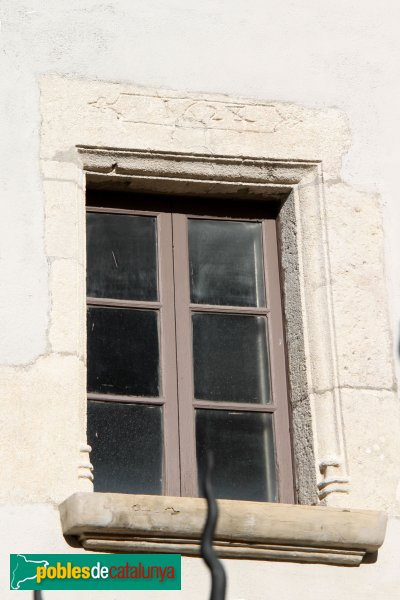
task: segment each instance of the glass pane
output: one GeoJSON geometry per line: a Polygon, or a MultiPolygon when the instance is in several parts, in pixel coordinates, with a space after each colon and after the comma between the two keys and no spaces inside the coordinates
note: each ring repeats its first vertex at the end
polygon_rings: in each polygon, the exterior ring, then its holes
{"type": "Polygon", "coordinates": [[[113,308],[88,307],[88,392],[155,397],[159,395],[160,388],[159,377],[159,350],[158,315],[157,311],[113,308]]]}
{"type": "Polygon", "coordinates": [[[87,213],[87,294],[92,297],[154,301],[158,299],[157,282],[157,246],[156,217],[122,215],[98,213],[87,213]]]}
{"type": "Polygon", "coordinates": [[[214,463],[212,478],[213,489],[217,498],[260,501],[277,501],[277,491],[272,422],[272,414],[235,412],[215,410],[196,410],[196,436],[199,489],[202,493],[202,485],[206,463],[207,450],[212,452],[214,463]]]}
{"type": "Polygon", "coordinates": [[[161,407],[157,406],[127,404],[123,403],[88,401],[88,442],[92,446],[91,461],[94,466],[94,491],[151,494],[162,494],[162,465],[163,461],[162,420],[161,407]]]}
{"type": "Polygon", "coordinates": [[[192,315],[193,323],[193,349],[195,398],[204,400],[258,403],[265,404],[271,402],[269,374],[269,361],[267,343],[267,325],[266,318],[262,316],[249,316],[226,314],[204,314],[196,313],[192,315]]]}
{"type": "Polygon", "coordinates": [[[189,219],[189,259],[191,294],[191,302],[196,303],[205,303],[219,305],[258,306],[265,306],[265,296],[263,272],[262,233],[261,223],[238,222],[230,221],[189,219]]]}

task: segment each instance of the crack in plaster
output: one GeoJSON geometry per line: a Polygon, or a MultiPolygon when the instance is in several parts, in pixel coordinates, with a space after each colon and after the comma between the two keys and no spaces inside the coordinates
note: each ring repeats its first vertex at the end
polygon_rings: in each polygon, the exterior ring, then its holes
{"type": "Polygon", "coordinates": [[[344,385],[335,386],[322,389],[316,389],[309,392],[309,395],[313,395],[317,396],[342,390],[355,390],[364,391],[385,392],[390,392],[397,391],[392,387],[384,387],[362,386],[348,385],[344,384],[344,385]]]}
{"type": "Polygon", "coordinates": [[[2,371],[6,372],[9,370],[15,371],[17,373],[21,373],[26,372],[30,370],[35,367],[40,362],[47,359],[61,357],[67,357],[76,358],[85,366],[86,364],[84,358],[79,353],[69,352],[57,352],[51,350],[47,353],[42,353],[30,361],[26,363],[22,364],[12,364],[0,365],[0,374],[2,371]]]}

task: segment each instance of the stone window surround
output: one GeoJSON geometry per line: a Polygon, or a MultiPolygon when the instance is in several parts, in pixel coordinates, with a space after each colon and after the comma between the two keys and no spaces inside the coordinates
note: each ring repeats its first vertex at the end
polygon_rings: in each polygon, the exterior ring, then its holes
{"type": "MultiPolygon", "coordinates": [[[[41,161],[46,197],[46,254],[74,267],[67,272],[68,281],[60,281],[57,269],[51,270],[50,291],[52,300],[49,341],[52,351],[85,357],[85,271],[84,232],[85,184],[134,188],[143,191],[161,191],[169,193],[222,194],[226,197],[244,195],[266,201],[272,195],[286,195],[279,222],[292,416],[297,498],[300,504],[347,505],[341,498],[349,492],[349,479],[342,423],[341,405],[327,240],[326,210],[323,177],[334,178],[338,170],[343,146],[320,144],[325,132],[306,110],[303,115],[290,108],[262,102],[246,101],[154,90],[144,90],[123,85],[80,81],[51,77],[42,79],[42,140],[41,161]],[[61,296],[67,288],[72,301],[72,311],[61,296]],[[304,128],[292,137],[292,128],[304,122],[304,128]],[[313,402],[314,397],[323,390],[324,402],[313,402]],[[291,136],[280,139],[280,130],[291,136]],[[71,313],[75,318],[71,331],[71,313]],[[223,149],[219,155],[214,148],[223,149]]],[[[383,541],[386,520],[382,513],[310,506],[290,506],[293,517],[285,531],[258,540],[262,547],[253,552],[257,539],[240,535],[233,542],[242,546],[241,557],[268,558],[358,565],[364,554],[376,551],[383,541]],[[301,538],[302,522],[308,528],[307,513],[319,522],[306,539],[301,538]],[[343,534],[340,539],[325,534],[330,520],[343,534]],[[358,517],[361,511],[369,523],[365,537],[359,536],[366,523],[358,517]],[[340,525],[344,512],[350,518],[343,530],[340,525]]],[[[65,488],[90,492],[82,496],[89,513],[81,514],[82,504],[76,502],[77,495],[70,496],[60,507],[64,534],[78,536],[84,546],[91,549],[87,539],[95,540],[93,548],[106,550],[125,539],[131,552],[136,546],[131,524],[116,495],[93,493],[93,478],[86,439],[86,399],[83,394],[73,402],[80,429],[72,437],[81,440],[77,483],[71,486],[73,477],[65,488]],[[110,503],[116,520],[125,519],[126,526],[114,529],[105,509],[110,503]]],[[[123,500],[149,514],[154,525],[152,535],[162,530],[163,505],[171,499],[164,497],[141,497],[126,495],[123,500]]],[[[284,506],[258,502],[256,524],[285,519],[284,506]]],[[[180,498],[173,501],[181,503],[182,513],[189,519],[200,510],[202,499],[180,498]]],[[[229,522],[233,529],[243,520],[249,503],[233,502],[237,518],[229,522]]],[[[338,121],[327,117],[325,134],[331,136],[338,121]]],[[[196,539],[200,527],[197,522],[188,537],[196,539]]],[[[163,546],[171,551],[175,534],[163,546]]]]}
{"type": "Polygon", "coordinates": [[[292,417],[297,498],[301,504],[315,504],[331,493],[347,493],[349,478],[346,472],[333,354],[333,331],[329,297],[329,288],[324,260],[324,239],[325,231],[321,204],[323,199],[321,162],[315,161],[272,160],[238,157],[161,152],[157,151],[87,147],[82,145],[77,147],[86,181],[92,186],[120,189],[176,194],[187,194],[253,198],[265,202],[278,195],[286,198],[280,213],[279,222],[280,246],[283,276],[284,304],[289,370],[290,398],[292,417]],[[314,414],[314,425],[318,432],[318,438],[324,440],[325,454],[318,466],[321,476],[317,485],[312,440],[313,436],[311,410],[307,390],[309,375],[320,389],[333,390],[324,403],[323,415],[314,414]],[[303,265],[318,265],[319,268],[306,269],[303,265]]]}
{"type": "MultiPolygon", "coordinates": [[[[308,161],[277,161],[240,157],[214,156],[78,146],[77,151],[81,160],[87,183],[96,187],[176,194],[214,196],[250,198],[263,202],[278,196],[286,197],[280,214],[279,225],[285,298],[300,298],[303,289],[303,303],[310,285],[314,289],[326,289],[323,269],[310,274],[302,282],[301,257],[296,256],[297,268],[293,268],[293,257],[296,253],[296,237],[290,224],[297,223],[296,232],[313,240],[311,250],[319,252],[323,246],[321,220],[311,211],[320,208],[321,163],[308,161]],[[296,202],[301,203],[302,211],[296,211],[296,202]],[[317,225],[313,230],[309,223],[317,225]]],[[[381,513],[370,511],[349,511],[344,509],[220,501],[221,521],[215,544],[219,556],[230,558],[267,559],[358,566],[366,554],[376,552],[383,542],[387,518],[381,513]]],[[[205,516],[204,503],[201,499],[91,493],[71,496],[60,507],[64,535],[76,535],[85,549],[96,551],[168,551],[191,555],[199,553],[200,537],[205,516]]],[[[332,474],[332,470],[343,466],[339,459],[327,459],[319,468],[323,477],[315,487],[312,447],[304,445],[304,429],[311,426],[309,406],[297,396],[307,381],[301,382],[301,376],[306,370],[306,355],[304,347],[299,347],[299,329],[317,344],[319,361],[330,362],[331,356],[325,338],[323,343],[317,331],[326,330],[330,319],[326,297],[319,298],[325,309],[313,305],[318,300],[313,292],[308,299],[313,301],[306,312],[315,316],[307,321],[298,311],[290,313],[285,302],[285,313],[292,409],[298,497],[305,504],[317,488],[320,501],[331,492],[345,492],[349,477],[332,474]],[[303,462],[296,459],[300,454],[303,462]]],[[[334,420],[335,410],[332,406],[331,423],[325,418],[318,424],[329,441],[329,429],[334,428],[336,445],[331,447],[332,456],[338,457],[341,453],[337,443],[341,424],[334,420]]],[[[92,478],[91,466],[82,464],[80,476],[92,478]]],[[[301,238],[303,251],[310,250],[310,245],[301,238]]],[[[316,256],[308,256],[306,260],[311,265],[316,256]]]]}

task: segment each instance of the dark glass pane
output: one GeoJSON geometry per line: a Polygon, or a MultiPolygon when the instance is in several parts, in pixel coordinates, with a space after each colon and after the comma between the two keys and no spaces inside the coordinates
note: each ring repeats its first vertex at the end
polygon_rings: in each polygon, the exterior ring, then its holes
{"type": "Polygon", "coordinates": [[[217,498],[260,501],[277,501],[277,491],[272,422],[272,414],[235,412],[214,410],[196,410],[196,435],[199,488],[201,494],[205,468],[207,451],[212,451],[214,462],[212,477],[213,489],[217,498]]]}
{"type": "Polygon", "coordinates": [[[94,491],[153,494],[162,494],[162,465],[163,461],[162,414],[162,407],[109,402],[88,401],[88,442],[92,446],[91,461],[94,466],[94,491]]]}
{"type": "Polygon", "coordinates": [[[255,306],[265,306],[265,296],[263,272],[262,229],[260,223],[241,222],[214,220],[189,219],[189,252],[191,299],[192,303],[204,303],[220,305],[255,306]]]}
{"type": "Polygon", "coordinates": [[[154,397],[159,395],[160,388],[159,379],[159,348],[158,315],[156,311],[113,308],[88,307],[88,392],[154,397]]]}
{"type": "Polygon", "coordinates": [[[156,301],[158,297],[157,286],[157,246],[156,217],[122,215],[98,213],[87,213],[87,294],[92,297],[156,301]]]}
{"type": "Polygon", "coordinates": [[[269,375],[269,363],[267,343],[267,325],[266,318],[262,316],[247,316],[227,314],[204,314],[196,313],[192,315],[193,323],[193,349],[195,398],[204,400],[260,403],[265,404],[271,402],[269,375]]]}

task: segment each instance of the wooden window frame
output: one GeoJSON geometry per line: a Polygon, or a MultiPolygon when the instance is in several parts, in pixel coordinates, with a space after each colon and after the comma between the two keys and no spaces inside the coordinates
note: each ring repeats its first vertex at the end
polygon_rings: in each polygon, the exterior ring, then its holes
{"type": "Polygon", "coordinates": [[[218,199],[214,204],[208,201],[182,200],[130,194],[121,196],[115,207],[97,205],[88,197],[87,212],[128,215],[155,216],[157,221],[158,301],[137,301],[87,297],[87,306],[97,306],[156,310],[159,314],[160,334],[160,370],[162,390],[159,398],[88,393],[88,400],[139,403],[163,406],[164,463],[163,468],[163,491],[164,495],[193,497],[198,496],[195,424],[195,409],[204,409],[238,411],[249,413],[268,413],[273,415],[274,453],[279,502],[294,503],[294,486],[288,400],[287,377],[281,296],[276,218],[266,206],[256,207],[241,203],[227,204],[218,199]],[[191,316],[192,312],[266,316],[267,324],[272,403],[264,404],[195,400],[193,385],[192,330],[191,316]],[[262,223],[263,248],[263,269],[266,299],[266,307],[249,307],[194,304],[190,302],[187,223],[189,219],[237,220],[262,223]]]}

